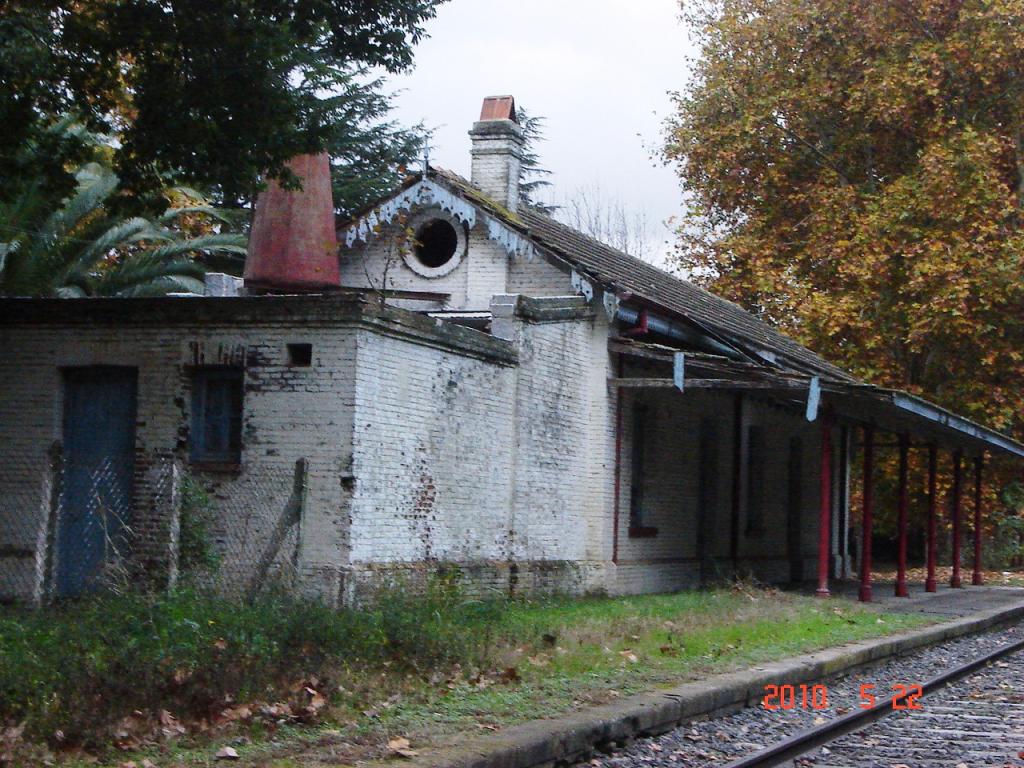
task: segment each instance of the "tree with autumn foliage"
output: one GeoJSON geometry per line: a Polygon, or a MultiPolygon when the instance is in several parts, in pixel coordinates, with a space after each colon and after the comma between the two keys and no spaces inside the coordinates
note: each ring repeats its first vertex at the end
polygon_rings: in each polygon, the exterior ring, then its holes
{"type": "Polygon", "coordinates": [[[676,166],[688,193],[689,216],[682,228],[678,261],[723,294],[762,315],[822,354],[874,383],[915,391],[997,428],[1017,430],[1024,419],[1020,387],[1024,377],[1024,77],[1024,0],[712,0],[687,15],[701,46],[689,87],[677,94],[665,154],[676,166]]]}
{"type": "Polygon", "coordinates": [[[675,112],[668,124],[665,158],[676,167],[685,189],[688,214],[680,229],[679,264],[716,291],[755,312],[831,360],[876,384],[910,390],[998,429],[1024,434],[1024,209],[1024,0],[708,0],[683,3],[684,15],[699,46],[688,85],[674,96],[675,112]]]}

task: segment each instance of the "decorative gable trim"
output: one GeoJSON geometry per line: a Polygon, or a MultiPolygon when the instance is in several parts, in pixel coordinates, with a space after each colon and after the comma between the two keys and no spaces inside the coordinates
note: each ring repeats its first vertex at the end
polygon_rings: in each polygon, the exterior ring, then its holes
{"type": "Polygon", "coordinates": [[[577,291],[589,302],[593,301],[594,295],[594,286],[589,279],[585,277],[574,268],[571,273],[571,285],[573,289],[577,291]]]}
{"type": "Polygon", "coordinates": [[[488,238],[502,245],[506,252],[511,258],[524,257],[529,261],[533,261],[537,254],[536,248],[529,239],[490,216],[486,216],[488,238]]]}
{"type": "Polygon", "coordinates": [[[424,178],[383,203],[339,232],[339,240],[343,240],[347,248],[351,248],[357,240],[366,243],[379,234],[382,227],[393,222],[401,211],[408,211],[417,206],[437,206],[472,229],[481,217],[486,223],[485,230],[489,239],[500,244],[510,258],[525,258],[532,261],[537,255],[537,250],[529,238],[506,225],[498,219],[485,213],[469,202],[429,178],[424,178]]]}

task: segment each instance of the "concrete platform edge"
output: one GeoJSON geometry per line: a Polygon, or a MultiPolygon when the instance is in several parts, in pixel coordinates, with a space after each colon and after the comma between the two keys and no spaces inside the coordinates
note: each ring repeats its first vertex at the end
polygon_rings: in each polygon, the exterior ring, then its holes
{"type": "Polygon", "coordinates": [[[451,748],[438,747],[402,764],[411,768],[541,768],[583,760],[614,743],[664,733],[698,717],[726,712],[761,700],[766,684],[796,684],[816,682],[903,655],[918,649],[1024,619],[1024,603],[1013,607],[992,609],[909,632],[862,641],[679,685],[673,688],[638,694],[613,703],[556,718],[531,721],[451,748]]]}

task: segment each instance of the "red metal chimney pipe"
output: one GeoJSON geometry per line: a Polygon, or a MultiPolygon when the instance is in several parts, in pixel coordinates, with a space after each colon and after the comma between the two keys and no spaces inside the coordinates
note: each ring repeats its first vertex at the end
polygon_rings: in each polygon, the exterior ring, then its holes
{"type": "Polygon", "coordinates": [[[270,180],[267,187],[257,199],[244,276],[246,288],[258,291],[291,292],[317,292],[339,287],[340,279],[329,158],[325,152],[318,155],[301,155],[290,160],[287,165],[302,182],[302,190],[284,190],[276,180],[270,180]]]}

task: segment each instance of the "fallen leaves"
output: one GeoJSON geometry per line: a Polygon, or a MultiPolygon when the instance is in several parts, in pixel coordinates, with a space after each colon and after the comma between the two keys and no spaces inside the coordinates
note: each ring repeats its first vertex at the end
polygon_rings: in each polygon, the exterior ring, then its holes
{"type": "Polygon", "coordinates": [[[521,678],[518,671],[518,668],[513,666],[507,668],[500,673],[498,677],[499,681],[505,683],[513,683],[520,682],[521,678]]]}
{"type": "Polygon", "coordinates": [[[0,731],[0,764],[4,763],[4,756],[14,749],[18,745],[22,742],[23,735],[25,730],[25,722],[18,725],[5,728],[0,731]]]}
{"type": "Polygon", "coordinates": [[[327,703],[327,698],[321,693],[312,687],[306,686],[303,690],[309,697],[302,714],[308,718],[315,718],[321,709],[325,707],[327,703]]]}
{"type": "Polygon", "coordinates": [[[250,720],[253,715],[252,709],[247,706],[240,706],[236,707],[229,707],[221,711],[219,723],[229,723],[241,721],[244,722],[250,720]]]}
{"type": "Polygon", "coordinates": [[[164,709],[159,712],[158,720],[161,734],[166,738],[173,738],[185,734],[186,730],[184,726],[168,711],[164,709]]]}
{"type": "Polygon", "coordinates": [[[373,706],[363,711],[363,715],[369,718],[377,718],[385,711],[395,706],[401,699],[401,694],[396,694],[384,700],[377,703],[373,706]]]}
{"type": "Polygon", "coordinates": [[[401,737],[397,737],[388,741],[387,747],[390,755],[405,758],[410,758],[418,756],[419,752],[411,748],[410,742],[407,738],[401,737]]]}

